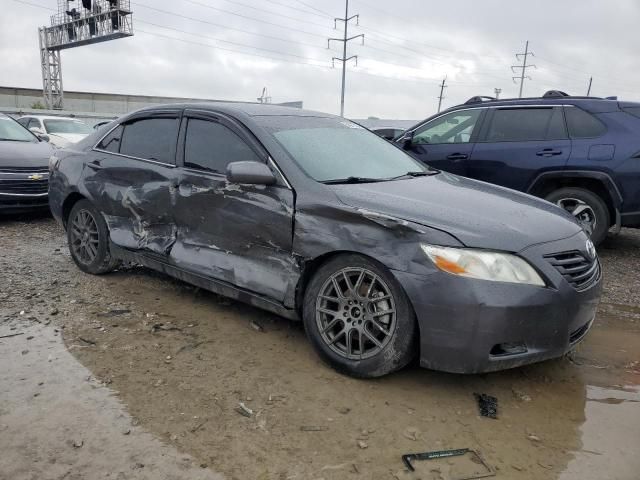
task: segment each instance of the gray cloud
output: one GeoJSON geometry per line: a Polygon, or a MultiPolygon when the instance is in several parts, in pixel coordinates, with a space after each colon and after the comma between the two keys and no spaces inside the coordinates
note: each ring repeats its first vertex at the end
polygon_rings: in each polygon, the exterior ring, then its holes
{"type": "MultiPolygon", "coordinates": [[[[346,115],[353,117],[421,118],[433,113],[437,106],[438,84],[445,75],[449,78],[444,106],[462,102],[474,94],[492,95],[494,87],[502,88],[504,97],[518,94],[509,66],[516,63],[514,53],[522,51],[526,39],[530,40],[537,70],[529,70],[533,80],[526,83],[525,94],[537,95],[552,87],[584,95],[590,75],[594,76],[593,94],[638,98],[639,71],[637,24],[640,17],[640,3],[635,0],[576,0],[524,2],[501,0],[438,2],[419,0],[400,0],[394,3],[377,0],[351,0],[351,12],[360,14],[360,27],[351,27],[352,34],[365,33],[365,47],[353,42],[348,51],[359,56],[359,66],[349,65],[347,86],[346,115]]],[[[339,53],[326,49],[326,37],[340,35],[329,18],[295,0],[233,0],[249,6],[243,6],[228,0],[146,0],[133,3],[136,33],[135,37],[62,52],[65,89],[242,100],[254,100],[267,85],[274,101],[303,99],[305,107],[335,113],[339,107],[340,68],[331,69],[331,57],[339,53]],[[264,20],[260,23],[205,7],[197,3],[264,20]],[[148,7],[170,11],[201,21],[173,17],[148,7]],[[279,24],[289,28],[282,28],[264,22],[279,24]]],[[[1,85],[35,87],[41,86],[37,34],[37,27],[48,23],[48,11],[9,0],[1,0],[3,13],[0,19],[0,58],[4,59],[0,75],[1,85]]],[[[303,0],[319,10],[339,16],[345,12],[343,0],[303,0]]],[[[55,7],[54,0],[28,0],[39,5],[55,7]]]]}

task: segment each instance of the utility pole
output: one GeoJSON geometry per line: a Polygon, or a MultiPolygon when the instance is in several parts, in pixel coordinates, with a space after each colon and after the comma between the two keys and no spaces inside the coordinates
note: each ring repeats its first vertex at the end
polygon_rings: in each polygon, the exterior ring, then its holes
{"type": "Polygon", "coordinates": [[[496,100],[498,100],[500,96],[502,89],[500,88],[494,88],[494,91],[496,100]]]}
{"type": "Polygon", "coordinates": [[[442,101],[445,97],[444,96],[444,89],[447,88],[446,83],[446,81],[447,77],[445,76],[440,86],[440,94],[438,98],[439,99],[438,108],[437,112],[439,113],[441,110],[442,101]]]}
{"type": "Polygon", "coordinates": [[[344,18],[334,18],[334,28],[337,28],[337,22],[339,21],[343,22],[344,27],[343,38],[329,38],[327,44],[329,49],[331,41],[342,42],[343,44],[343,54],[341,58],[335,57],[332,58],[332,63],[335,67],[335,61],[342,62],[341,102],[340,112],[340,116],[344,117],[345,90],[346,80],[346,65],[349,60],[354,59],[357,67],[357,55],[353,55],[347,58],[347,45],[349,41],[359,38],[362,38],[362,44],[364,44],[364,34],[359,34],[348,38],[348,25],[351,20],[356,19],[356,25],[359,25],[359,15],[357,14],[349,17],[349,0],[345,0],[345,14],[344,18]]]}
{"type": "Polygon", "coordinates": [[[592,86],[593,77],[590,77],[588,89],[587,94],[587,96],[590,96],[590,94],[592,86]]]}
{"type": "Polygon", "coordinates": [[[257,98],[257,101],[262,104],[265,103],[271,103],[271,98],[268,94],[267,87],[264,87],[262,91],[262,92],[261,96],[257,98]]]}
{"type": "Polygon", "coordinates": [[[534,53],[529,51],[529,41],[526,41],[525,52],[521,54],[515,54],[518,61],[522,56],[522,65],[511,66],[512,71],[515,73],[517,69],[521,69],[521,75],[518,77],[512,77],[514,83],[517,83],[516,80],[520,80],[519,98],[523,98],[522,97],[524,82],[525,78],[531,80],[531,77],[525,74],[528,68],[537,68],[536,66],[531,64],[529,66],[527,63],[529,56],[535,56],[534,53]]]}

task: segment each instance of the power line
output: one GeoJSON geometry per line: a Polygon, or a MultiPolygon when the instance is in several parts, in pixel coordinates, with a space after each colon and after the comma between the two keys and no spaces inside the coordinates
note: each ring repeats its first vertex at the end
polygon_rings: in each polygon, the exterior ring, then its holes
{"type": "Polygon", "coordinates": [[[523,60],[523,64],[510,67],[515,74],[516,69],[521,69],[521,73],[520,77],[513,77],[512,78],[514,82],[519,78],[520,80],[519,94],[519,98],[522,98],[524,82],[525,78],[531,80],[531,77],[525,74],[528,68],[538,68],[534,65],[527,65],[527,61],[529,56],[535,56],[534,53],[529,51],[529,40],[526,41],[525,52],[522,54],[516,54],[516,57],[519,61],[521,56],[523,60]]]}
{"type": "Polygon", "coordinates": [[[278,2],[275,0],[265,0],[268,2],[286,8],[296,11],[302,12],[306,14],[312,15],[323,18],[324,19],[328,18],[332,18],[332,16],[324,13],[319,13],[300,8],[278,2]]]}
{"type": "Polygon", "coordinates": [[[334,16],[329,13],[319,9],[314,6],[304,2],[300,0],[295,0],[297,3],[307,7],[308,8],[324,15],[329,18],[331,18],[334,16]]]}
{"type": "Polygon", "coordinates": [[[353,55],[347,58],[347,46],[349,42],[358,38],[361,38],[364,45],[364,34],[360,34],[348,37],[348,27],[351,20],[356,19],[357,23],[359,20],[359,15],[357,14],[349,16],[349,0],[345,0],[345,14],[344,18],[334,18],[335,25],[337,26],[337,22],[341,21],[344,27],[343,34],[343,38],[329,38],[327,42],[328,48],[329,48],[331,41],[342,42],[343,48],[343,53],[341,58],[335,57],[332,58],[332,62],[338,61],[342,62],[341,100],[340,107],[340,116],[344,118],[345,91],[346,81],[346,65],[349,60],[354,59],[357,67],[357,63],[358,55],[353,55]]]}

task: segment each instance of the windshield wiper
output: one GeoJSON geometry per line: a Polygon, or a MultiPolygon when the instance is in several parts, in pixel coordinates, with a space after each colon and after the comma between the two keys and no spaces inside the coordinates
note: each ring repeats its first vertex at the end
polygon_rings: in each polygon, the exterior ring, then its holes
{"type": "Polygon", "coordinates": [[[6,141],[23,142],[30,142],[30,140],[23,140],[8,138],[0,138],[0,141],[6,141]]]}
{"type": "Polygon", "coordinates": [[[345,178],[339,179],[327,180],[320,183],[327,184],[349,184],[368,183],[383,182],[389,179],[373,178],[362,177],[354,176],[350,176],[345,178]]]}
{"type": "Polygon", "coordinates": [[[395,180],[408,177],[413,177],[411,178],[419,177],[437,175],[435,174],[441,173],[437,170],[435,170],[431,169],[433,170],[423,171],[411,171],[401,175],[394,177],[393,177],[389,180],[395,180]]]}

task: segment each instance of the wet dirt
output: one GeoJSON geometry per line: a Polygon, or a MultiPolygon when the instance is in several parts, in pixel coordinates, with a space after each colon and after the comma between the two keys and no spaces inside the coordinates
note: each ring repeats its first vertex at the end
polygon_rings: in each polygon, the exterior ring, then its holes
{"type": "MultiPolygon", "coordinates": [[[[21,321],[45,330],[59,328],[69,352],[101,383],[117,394],[119,413],[133,418],[137,427],[161,447],[182,453],[170,461],[179,462],[183,454],[231,479],[446,479],[466,468],[458,458],[421,462],[414,473],[407,472],[400,459],[405,453],[468,447],[479,451],[500,478],[583,480],[596,479],[637,480],[640,462],[637,452],[640,435],[640,232],[626,230],[599,249],[605,273],[605,295],[593,329],[572,357],[489,375],[457,376],[412,367],[379,380],[361,381],[341,376],[319,361],[307,342],[301,325],[223,298],[142,268],[132,267],[99,278],[80,273],[68,255],[62,230],[49,218],[34,218],[24,221],[2,220],[0,227],[2,286],[0,290],[0,327],[21,321]],[[485,393],[498,398],[498,420],[480,417],[473,392],[485,393]],[[252,413],[238,409],[240,402],[252,413]]],[[[0,432],[0,450],[8,443],[25,444],[60,421],[61,414],[42,414],[53,407],[45,402],[38,408],[17,401],[30,395],[33,381],[47,369],[46,361],[28,373],[29,381],[10,383],[0,376],[0,431],[18,408],[26,420],[32,415],[37,422],[24,423],[24,428],[0,432]]],[[[8,463],[34,473],[33,478],[62,478],[37,475],[44,470],[32,450],[24,449],[21,456],[15,451],[8,463]]],[[[101,452],[96,451],[96,471],[102,464],[98,456],[114,450],[112,465],[127,465],[127,458],[116,457],[119,441],[105,441],[101,452]]],[[[5,366],[7,352],[3,345],[24,341],[18,337],[0,340],[0,363],[5,366]]],[[[102,412],[99,401],[86,401],[87,410],[94,403],[95,415],[102,412]]],[[[82,366],[64,362],[61,372],[82,366]]],[[[52,451],[60,445],[48,445],[37,453],[52,451]]],[[[91,466],[90,455],[82,465],[91,466]]],[[[70,457],[70,470],[77,466],[70,457]]]]}

